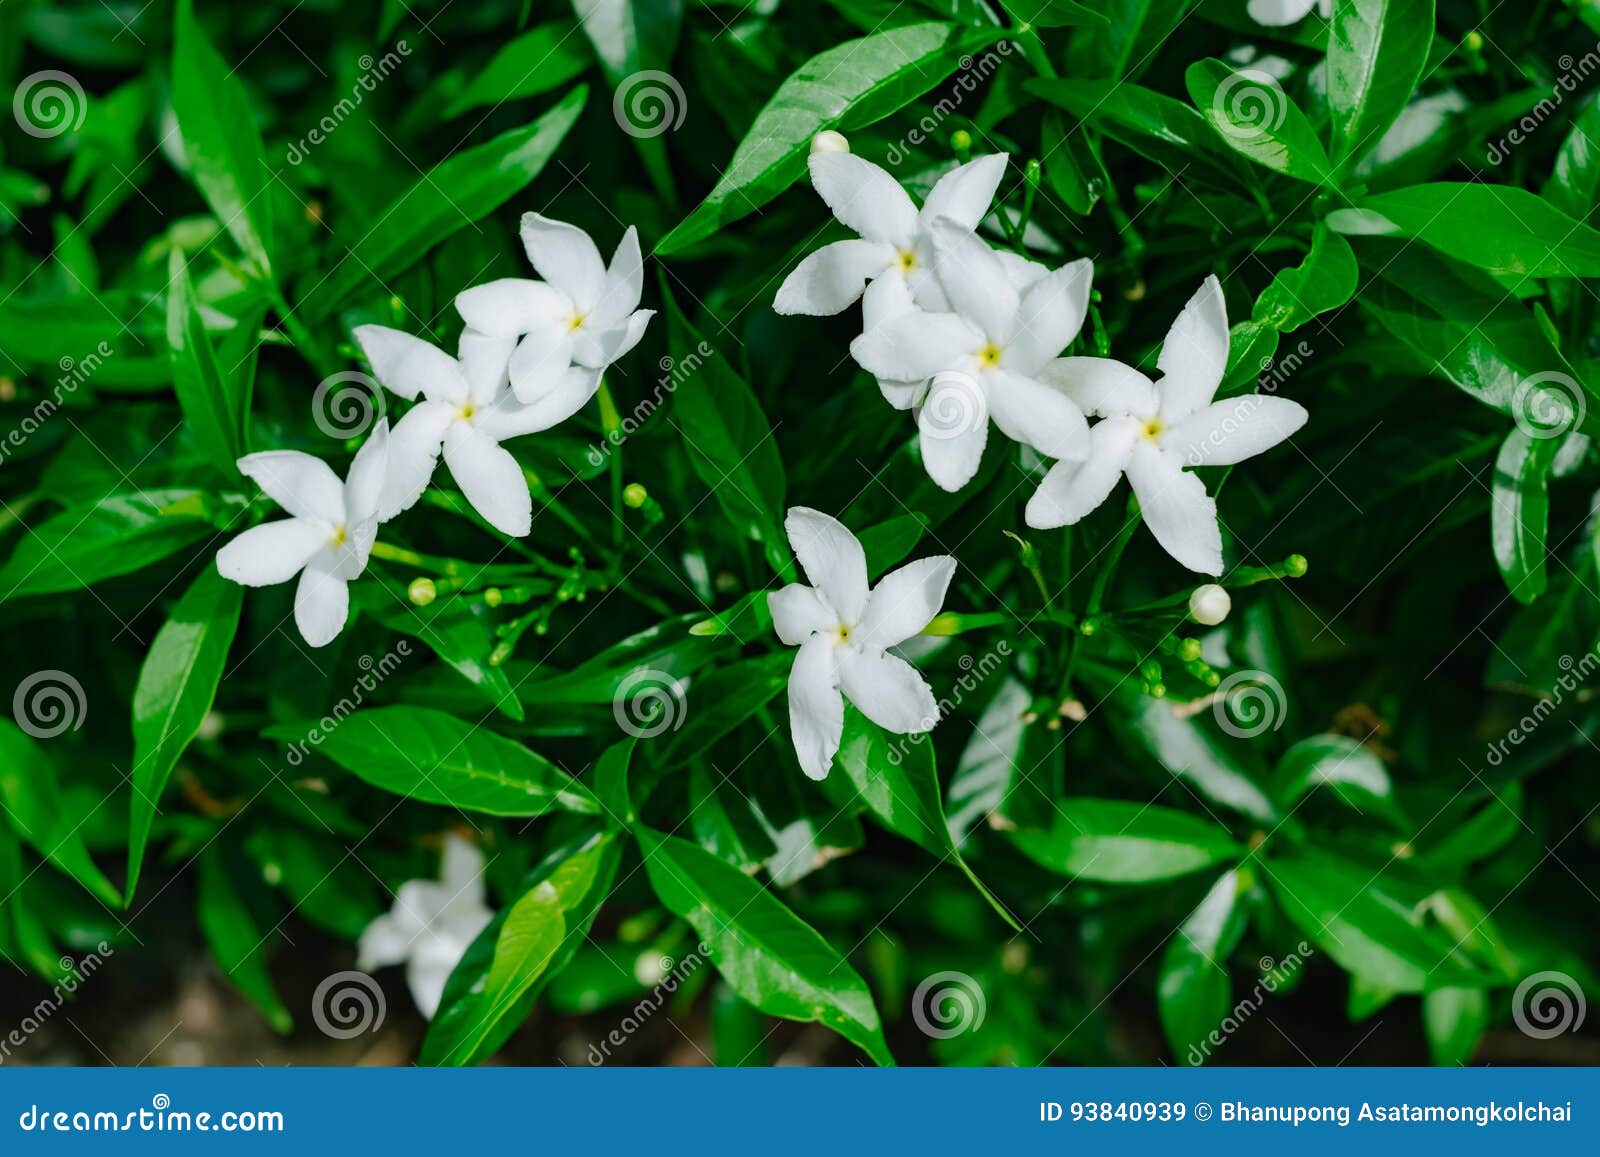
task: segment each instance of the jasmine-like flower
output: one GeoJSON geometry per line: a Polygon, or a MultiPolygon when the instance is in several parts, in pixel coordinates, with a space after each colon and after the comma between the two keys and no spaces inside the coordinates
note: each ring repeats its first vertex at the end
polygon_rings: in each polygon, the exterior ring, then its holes
{"type": "Polygon", "coordinates": [[[938,707],[930,688],[911,665],[886,650],[919,633],[939,612],[956,564],[951,555],[920,559],[886,575],[869,591],[863,547],[840,521],[810,508],[794,507],[784,522],[789,541],[810,584],[793,583],[767,596],[775,627],[781,642],[799,648],[789,678],[788,693],[793,740],[802,769],[809,778],[823,780],[842,741],[843,694],[870,720],[889,731],[908,734],[930,731],[938,719],[938,707]]]}
{"type": "Polygon", "coordinates": [[[638,344],[654,311],[638,309],[643,283],[642,258],[636,229],[628,227],[607,268],[590,236],[576,227],[529,212],[522,217],[521,236],[530,261],[543,281],[504,278],[465,290],[456,297],[456,307],[469,327],[495,338],[518,339],[509,367],[510,382],[519,401],[536,404],[550,391],[573,387],[566,380],[574,371],[592,380],[591,395],[605,369],[638,344]]]}
{"type": "Polygon", "coordinates": [[[405,962],[408,987],[418,1010],[430,1020],[437,1010],[449,975],[494,914],[485,904],[482,854],[475,846],[452,834],[445,841],[440,881],[412,880],[398,888],[391,911],[375,919],[360,935],[357,968],[365,971],[405,962]]]}
{"type": "Polygon", "coordinates": [[[238,535],[218,552],[216,563],[221,576],[246,586],[276,585],[300,575],[294,602],[295,621],[305,641],[315,648],[328,644],[341,632],[349,613],[348,583],[364,572],[376,535],[388,454],[389,432],[386,420],[380,420],[353,460],[343,484],[325,461],[299,451],[268,451],[241,458],[236,465],[291,517],[261,524],[238,535]]]}
{"type": "Polygon", "coordinates": [[[937,251],[936,274],[953,312],[904,311],[880,320],[852,343],[851,351],[864,370],[895,383],[929,382],[918,414],[919,440],[927,473],[946,491],[960,490],[979,469],[990,418],[1003,433],[1053,459],[1081,460],[1088,451],[1088,428],[1081,410],[1067,395],[1042,385],[1035,377],[1075,339],[1087,313],[1093,263],[1083,258],[1053,272],[1039,273],[1031,263],[1007,263],[970,230],[941,219],[931,229],[937,251]]]}
{"type": "Polygon", "coordinates": [[[838,220],[858,234],[858,238],[830,243],[806,257],[779,288],[773,307],[778,314],[824,316],[839,313],[867,293],[869,306],[872,296],[905,287],[923,308],[949,308],[933,271],[936,257],[932,228],[941,218],[968,232],[975,230],[988,211],[1006,166],[1007,154],[984,155],[954,169],[936,182],[920,211],[897,179],[879,166],[829,144],[819,148],[815,141],[808,162],[813,185],[838,220]]]}
{"type": "Polygon", "coordinates": [[[1234,464],[1277,445],[1305,424],[1307,413],[1298,403],[1273,396],[1253,394],[1212,402],[1228,363],[1229,334],[1222,288],[1215,277],[1208,277],[1169,330],[1158,358],[1161,380],[1154,384],[1139,371],[1111,359],[1080,357],[1059,359],[1044,371],[1043,378],[1073,398],[1087,414],[1104,417],[1091,429],[1088,459],[1054,465],[1025,509],[1027,524],[1040,530],[1075,523],[1104,502],[1125,472],[1138,499],[1143,519],[1162,547],[1189,569],[1218,576],[1223,570],[1220,532],[1215,504],[1189,466],[1234,464]]]}
{"type": "Polygon", "coordinates": [[[463,332],[456,358],[425,341],[394,329],[369,324],[353,331],[380,383],[403,399],[423,398],[394,425],[388,477],[379,514],[386,521],[415,503],[429,484],[441,453],[464,497],[485,520],[505,534],[521,537],[531,531],[531,494],[519,463],[500,443],[509,438],[548,429],[575,413],[593,392],[599,378],[590,371],[573,370],[564,375],[560,385],[529,406],[517,400],[507,381],[507,366],[517,339],[489,337],[470,329],[463,332]]]}
{"type": "Polygon", "coordinates": [[[1265,26],[1285,26],[1297,23],[1315,9],[1323,19],[1332,19],[1335,0],[1249,0],[1247,10],[1252,19],[1265,26]]]}
{"type": "Polygon", "coordinates": [[[1195,588],[1188,601],[1189,617],[1198,624],[1208,626],[1216,626],[1225,621],[1231,610],[1231,597],[1226,589],[1216,584],[1204,584],[1195,588]]]}

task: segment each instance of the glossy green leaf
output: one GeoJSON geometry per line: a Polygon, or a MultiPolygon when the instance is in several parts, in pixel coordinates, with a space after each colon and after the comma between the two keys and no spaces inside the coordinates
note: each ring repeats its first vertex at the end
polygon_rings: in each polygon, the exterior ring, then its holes
{"type": "Polygon", "coordinates": [[[692,843],[640,827],[637,832],[651,884],[665,906],[694,927],[714,966],[739,996],[767,1014],[802,1022],[819,1022],[857,1045],[879,1064],[893,1064],[869,988],[832,945],[748,875],[692,843]]]}
{"type": "Polygon", "coordinates": [[[1188,91],[1197,108],[1230,148],[1260,165],[1307,182],[1322,184],[1331,180],[1331,163],[1307,116],[1270,75],[1258,69],[1236,70],[1220,60],[1208,59],[1192,64],[1185,74],[1188,91]]]}
{"type": "Polygon", "coordinates": [[[590,66],[593,59],[572,21],[550,21],[538,25],[516,37],[499,50],[483,67],[471,73],[468,83],[450,101],[443,115],[451,119],[470,109],[501,104],[538,95],[554,90],[574,79],[590,66]]]}
{"type": "Polygon", "coordinates": [[[279,824],[258,825],[243,842],[246,849],[258,865],[263,879],[287,893],[294,911],[325,930],[348,941],[357,941],[366,927],[384,911],[376,882],[352,851],[326,833],[279,824]]]}
{"type": "Polygon", "coordinates": [[[1470,1064],[1490,1021],[1490,1002],[1488,993],[1482,989],[1468,988],[1444,988],[1424,993],[1422,1000],[1423,1023],[1433,1065],[1451,1067],[1470,1064]]]}
{"type": "Polygon", "coordinates": [[[630,138],[658,192],[667,200],[676,202],[675,186],[667,159],[667,133],[680,127],[688,113],[687,100],[670,71],[683,20],[684,0],[573,0],[574,10],[614,93],[613,113],[630,138]]]}
{"type": "Polygon", "coordinates": [[[237,478],[236,461],[246,453],[246,428],[250,402],[249,391],[240,389],[241,382],[223,373],[199,315],[182,253],[175,248],[170,255],[167,312],[167,334],[172,363],[173,380],[185,421],[200,447],[225,478],[237,478]]]}
{"type": "Polygon", "coordinates": [[[1301,265],[1281,269],[1257,299],[1252,314],[1253,320],[1285,333],[1293,331],[1319,315],[1346,305],[1355,294],[1359,277],[1358,263],[1350,242],[1319,222],[1313,232],[1311,248],[1301,265]]]}
{"type": "MultiPolygon", "coordinates": [[[[1531,603],[1546,591],[1548,584],[1546,565],[1549,497],[1548,490],[1550,467],[1561,444],[1558,436],[1534,436],[1519,426],[1508,433],[1496,459],[1492,489],[1491,534],[1495,560],[1510,593],[1521,603],[1531,603]]],[[[1571,405],[1571,399],[1561,398],[1562,404],[1571,405]]]]}
{"type": "Polygon", "coordinates": [[[207,943],[226,977],[259,1008],[277,1032],[288,1032],[293,1020],[277,993],[266,964],[266,945],[275,928],[261,913],[263,888],[258,880],[251,880],[241,858],[231,855],[227,841],[216,840],[198,856],[198,922],[207,943]]]}
{"type": "Polygon", "coordinates": [[[671,734],[659,759],[663,766],[677,766],[703,753],[763,708],[786,687],[793,656],[786,651],[729,665],[692,681],[688,690],[681,726],[671,734]]]}
{"type": "Polygon", "coordinates": [[[1334,7],[1327,48],[1327,98],[1332,121],[1335,158],[1358,158],[1375,146],[1407,104],[1425,68],[1434,34],[1434,0],[1338,0],[1334,7]]]}
{"type": "Polygon", "coordinates": [[[1285,810],[1293,810],[1303,797],[1319,788],[1327,790],[1361,813],[1374,812],[1387,818],[1403,822],[1403,816],[1395,802],[1388,770],[1370,748],[1348,736],[1325,734],[1299,741],[1284,754],[1275,771],[1273,782],[1274,797],[1285,810]]]}
{"type": "Polygon", "coordinates": [[[1247,920],[1240,902],[1241,883],[1238,871],[1229,871],[1220,876],[1199,904],[1168,941],[1161,964],[1157,987],[1158,1009],[1163,1029],[1174,1056],[1187,1065],[1203,1065],[1216,1046],[1210,1035],[1220,1030],[1232,1007],[1228,959],[1244,931],[1247,920]]]}
{"type": "Polygon", "coordinates": [[[241,614],[243,587],[225,579],[208,564],[188,588],[152,641],[133,693],[134,764],[131,774],[130,821],[126,894],[131,898],[136,888],[148,836],[162,793],[179,758],[195,735],[214,700],[241,614]]]}
{"type": "MultiPolygon", "coordinates": [[[[121,905],[121,894],[93,862],[76,823],[62,806],[60,785],[55,765],[43,746],[8,718],[0,719],[0,804],[13,831],[49,862],[73,878],[108,904],[121,905]]],[[[33,694],[53,688],[67,695],[76,692],[75,702],[55,702],[60,720],[77,719],[81,725],[88,706],[76,684],[63,688],[47,682],[35,688],[33,694]]],[[[28,700],[23,700],[19,718],[29,719],[28,700]]]]}
{"type": "Polygon", "coordinates": [[[1176,99],[1132,83],[1072,77],[1027,80],[1025,89],[1064,109],[1152,161],[1180,172],[1197,163],[1219,174],[1236,174],[1239,170],[1228,151],[1220,145],[1205,118],[1192,107],[1176,99]]]}
{"type": "Polygon", "coordinates": [[[1216,824],[1188,813],[1157,805],[1084,797],[1069,797],[1057,800],[1051,825],[1048,829],[1019,829],[1009,834],[1014,844],[1029,857],[1052,871],[1082,879],[1118,883],[1140,883],[1176,878],[1243,855],[1244,849],[1216,824]]]}
{"type": "Polygon", "coordinates": [[[1563,212],[1577,220],[1588,222],[1600,204],[1600,94],[1590,94],[1583,102],[1569,132],[1557,153],[1550,176],[1541,191],[1545,199],[1563,212]]]}

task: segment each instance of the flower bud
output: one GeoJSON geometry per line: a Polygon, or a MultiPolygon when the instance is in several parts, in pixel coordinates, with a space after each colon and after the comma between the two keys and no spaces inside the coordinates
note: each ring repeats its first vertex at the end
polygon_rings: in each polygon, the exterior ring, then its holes
{"type": "Polygon", "coordinates": [[[412,581],[408,589],[408,597],[413,604],[420,607],[429,605],[437,598],[437,586],[431,578],[420,577],[412,581]]]}
{"type": "Polygon", "coordinates": [[[622,493],[623,502],[632,509],[639,509],[645,504],[649,496],[645,486],[635,482],[626,486],[622,493]]]}
{"type": "Polygon", "coordinates": [[[1290,577],[1297,578],[1303,577],[1308,571],[1308,561],[1303,555],[1293,554],[1285,560],[1285,566],[1286,572],[1290,577]]]}
{"type": "Polygon", "coordinates": [[[972,148],[972,136],[967,130],[956,130],[951,137],[951,147],[957,154],[964,154],[972,148]]]}
{"type": "Polygon", "coordinates": [[[833,130],[823,130],[815,135],[811,142],[810,149],[811,153],[834,152],[849,153],[850,147],[847,138],[842,134],[833,130]]]}
{"type": "Polygon", "coordinates": [[[1192,620],[1202,625],[1213,626],[1220,624],[1226,619],[1231,609],[1231,598],[1224,588],[1216,584],[1205,584],[1195,589],[1189,598],[1189,615],[1192,620]]]}

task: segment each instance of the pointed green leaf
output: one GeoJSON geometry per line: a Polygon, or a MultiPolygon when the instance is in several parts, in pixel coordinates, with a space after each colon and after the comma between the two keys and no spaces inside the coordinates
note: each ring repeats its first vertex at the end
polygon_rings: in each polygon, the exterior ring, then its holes
{"type": "Polygon", "coordinates": [[[1301,180],[1319,184],[1330,182],[1332,165],[1310,121],[1272,76],[1256,68],[1236,69],[1217,59],[1205,59],[1188,67],[1185,84],[1196,106],[1228,147],[1258,164],[1301,180]]]}
{"type": "Polygon", "coordinates": [[[188,428],[201,448],[226,478],[237,478],[236,460],[245,455],[245,434],[250,400],[248,390],[241,392],[239,383],[225,378],[199,314],[183,254],[175,247],[169,256],[167,335],[172,365],[174,386],[188,428]]]}
{"type": "Polygon", "coordinates": [[[1083,879],[1120,883],[1142,883],[1179,877],[1243,855],[1244,849],[1216,824],[1185,812],[1152,804],[1072,796],[1058,801],[1048,829],[1019,829],[1009,834],[1018,848],[1049,870],[1083,879]]]}
{"type": "Polygon", "coordinates": [[[1232,1006],[1228,959],[1244,931],[1247,922],[1239,900],[1241,888],[1239,872],[1229,871],[1220,876],[1205,897],[1169,940],[1162,960],[1158,982],[1158,1009],[1163,1029],[1174,1056],[1187,1065],[1202,1065],[1212,1052],[1211,1033],[1220,1029],[1232,1006]]]}
{"type": "MultiPolygon", "coordinates": [[[[7,718],[0,720],[0,804],[13,831],[48,861],[109,904],[121,905],[121,895],[93,862],[76,824],[63,807],[56,767],[44,747],[7,718]]],[[[81,720],[85,704],[63,705],[81,720]]]]}
{"type": "Polygon", "coordinates": [[[1434,0],[1337,0],[1330,27],[1327,52],[1327,98],[1333,127],[1335,156],[1339,159],[1357,159],[1372,149],[1405,108],[1426,66],[1434,34],[1434,0]]]}
{"type": "MultiPolygon", "coordinates": [[[[1491,527],[1493,550],[1498,568],[1512,596],[1522,603],[1531,603],[1547,589],[1548,580],[1546,567],[1550,468],[1562,441],[1556,436],[1535,437],[1520,426],[1508,433],[1496,460],[1492,488],[1491,527]]],[[[1562,398],[1563,404],[1570,404],[1570,399],[1562,398]]]]}

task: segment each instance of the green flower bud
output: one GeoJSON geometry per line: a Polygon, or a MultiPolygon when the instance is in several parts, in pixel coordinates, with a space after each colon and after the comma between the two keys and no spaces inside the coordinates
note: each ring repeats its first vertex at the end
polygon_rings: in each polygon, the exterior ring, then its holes
{"type": "Polygon", "coordinates": [[[419,577],[411,582],[408,591],[408,596],[413,604],[420,607],[430,605],[437,597],[437,588],[435,583],[431,578],[419,577]]]}
{"type": "Polygon", "coordinates": [[[621,494],[625,504],[632,509],[640,509],[648,500],[649,496],[645,486],[635,482],[626,486],[621,494]]]}

